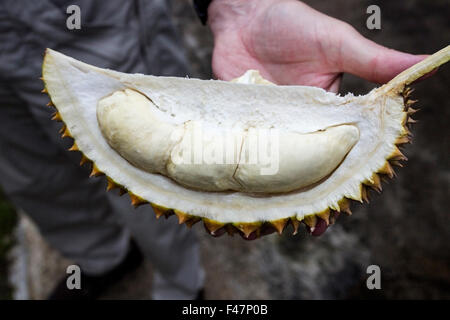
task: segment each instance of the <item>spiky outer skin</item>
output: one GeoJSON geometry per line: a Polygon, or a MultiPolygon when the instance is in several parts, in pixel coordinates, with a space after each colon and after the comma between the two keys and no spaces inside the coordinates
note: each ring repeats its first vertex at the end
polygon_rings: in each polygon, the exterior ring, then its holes
{"type": "MultiPolygon", "coordinates": [[[[350,205],[352,201],[369,202],[369,192],[371,188],[381,194],[382,188],[381,182],[396,176],[392,166],[403,166],[401,162],[408,160],[399,149],[403,145],[411,142],[411,134],[409,128],[416,121],[410,116],[418,111],[410,107],[417,101],[410,98],[413,89],[405,87],[399,94],[403,96],[404,110],[403,133],[396,138],[396,147],[385,163],[378,171],[373,173],[371,179],[364,181],[360,186],[362,200],[351,199],[344,197],[339,201],[337,208],[329,208],[321,212],[312,213],[299,220],[294,216],[272,221],[263,221],[248,223],[238,222],[224,223],[185,213],[177,208],[167,208],[141,198],[106,176],[108,184],[107,191],[118,189],[120,196],[128,192],[132,206],[137,207],[144,204],[150,204],[157,218],[163,216],[168,217],[176,215],[180,224],[184,224],[190,228],[197,222],[202,221],[207,232],[214,237],[218,237],[226,233],[232,236],[237,233],[247,240],[252,240],[276,232],[281,235],[291,224],[294,236],[298,231],[300,223],[304,224],[308,232],[312,235],[321,235],[329,225],[334,224],[341,212],[351,215],[350,205]]],[[[80,165],[91,164],[91,177],[105,176],[90,159],[83,154],[74,141],[69,151],[79,151],[81,155],[80,165]]],[[[57,110],[53,113],[52,120],[63,122],[60,132],[62,138],[68,137],[73,138],[57,110]]],[[[45,86],[45,79],[41,78],[44,82],[44,88],[41,92],[49,95],[50,101],[46,107],[55,107],[45,86]]]]}

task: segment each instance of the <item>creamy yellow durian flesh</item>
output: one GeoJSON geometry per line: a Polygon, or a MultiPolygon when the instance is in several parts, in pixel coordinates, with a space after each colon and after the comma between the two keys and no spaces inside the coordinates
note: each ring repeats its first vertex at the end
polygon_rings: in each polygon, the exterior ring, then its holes
{"type": "Polygon", "coordinates": [[[233,226],[247,237],[260,236],[262,226],[270,226],[281,232],[289,221],[297,229],[299,221],[303,221],[313,230],[319,217],[328,224],[330,213],[348,209],[348,199],[362,201],[366,196],[365,185],[380,189],[380,174],[393,175],[389,163],[404,159],[396,145],[409,141],[408,132],[405,126],[412,111],[408,104],[406,85],[449,59],[449,47],[399,75],[388,84],[372,91],[364,96],[339,96],[314,87],[298,86],[277,86],[261,78],[257,72],[251,70],[233,82],[126,74],[91,66],[48,49],[43,63],[43,76],[45,88],[57,110],[55,118],[64,120],[64,135],[73,137],[76,144],[72,149],[81,151],[84,158],[94,162],[94,173],[106,173],[110,186],[120,186],[129,192],[134,204],[150,202],[158,215],[176,213],[181,222],[190,224],[203,219],[208,230],[215,235],[219,229],[232,230],[226,226],[233,226]]]}
{"type": "Polygon", "coordinates": [[[232,123],[227,127],[222,128],[221,124],[210,125],[213,119],[208,119],[184,120],[171,121],[150,99],[134,90],[124,89],[100,100],[97,107],[97,119],[103,135],[111,147],[136,167],[148,173],[158,173],[170,178],[187,187],[204,191],[229,191],[274,193],[287,192],[310,186],[327,176],[336,168],[359,139],[359,131],[356,125],[345,124],[325,128],[311,132],[299,132],[293,128],[289,130],[283,129],[279,130],[272,125],[265,130],[257,129],[245,121],[232,123]],[[251,150],[248,146],[256,147],[251,150]]]}

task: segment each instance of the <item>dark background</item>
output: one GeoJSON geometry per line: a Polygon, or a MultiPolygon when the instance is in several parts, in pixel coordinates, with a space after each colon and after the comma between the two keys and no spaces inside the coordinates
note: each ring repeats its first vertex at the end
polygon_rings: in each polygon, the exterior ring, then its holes
{"type": "MultiPolygon", "coordinates": [[[[322,237],[314,238],[303,232],[293,236],[286,232],[281,236],[273,235],[251,242],[235,237],[212,238],[205,234],[200,223],[193,228],[198,234],[202,245],[202,254],[207,273],[206,297],[212,299],[332,299],[355,298],[386,299],[427,299],[450,298],[450,241],[449,186],[450,176],[449,165],[450,65],[445,65],[432,77],[414,86],[413,98],[418,100],[419,111],[414,118],[420,121],[413,127],[413,144],[402,149],[409,160],[404,168],[396,169],[397,177],[385,184],[381,195],[371,193],[371,204],[353,206],[353,216],[340,218],[322,237]],[[366,285],[366,267],[372,264],[380,265],[382,276],[382,290],[367,290],[366,285]]],[[[318,10],[349,23],[369,39],[388,47],[416,54],[432,53],[450,44],[450,0],[371,1],[341,0],[327,1],[309,0],[304,2],[318,10]],[[366,25],[366,7],[376,3],[381,9],[381,30],[367,30],[366,25]]],[[[173,4],[173,12],[191,62],[192,71],[191,76],[207,79],[212,77],[210,63],[213,40],[208,28],[201,25],[194,14],[190,1],[176,0],[173,4]]],[[[6,285],[6,251],[14,240],[11,233],[15,218],[14,212],[5,200],[0,200],[0,298],[8,298],[10,293],[6,285]]],[[[366,94],[375,85],[353,76],[345,75],[340,93],[366,94]]],[[[122,293],[114,298],[139,297],[122,293]]]]}

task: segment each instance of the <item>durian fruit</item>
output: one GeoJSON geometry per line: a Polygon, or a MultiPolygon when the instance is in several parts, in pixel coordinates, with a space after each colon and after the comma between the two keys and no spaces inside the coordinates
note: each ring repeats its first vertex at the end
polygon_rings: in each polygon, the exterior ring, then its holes
{"type": "Polygon", "coordinates": [[[48,93],[56,110],[52,119],[63,121],[62,136],[75,139],[71,149],[82,153],[81,163],[92,162],[92,176],[106,175],[109,190],[119,187],[121,194],[128,192],[133,206],[150,203],[157,217],[177,215],[179,222],[190,226],[202,220],[207,231],[214,236],[238,233],[248,240],[276,231],[281,234],[290,223],[296,233],[302,221],[312,234],[319,233],[342,212],[351,214],[349,200],[368,201],[369,189],[381,192],[381,180],[395,176],[392,166],[400,166],[405,157],[399,149],[400,145],[410,142],[409,125],[415,122],[410,116],[415,112],[408,85],[450,59],[450,45],[438,52],[403,72],[388,83],[363,96],[337,95],[318,88],[305,86],[277,86],[262,78],[257,71],[251,70],[232,82],[127,74],[94,67],[47,48],[43,64],[44,92],[48,93]]]}

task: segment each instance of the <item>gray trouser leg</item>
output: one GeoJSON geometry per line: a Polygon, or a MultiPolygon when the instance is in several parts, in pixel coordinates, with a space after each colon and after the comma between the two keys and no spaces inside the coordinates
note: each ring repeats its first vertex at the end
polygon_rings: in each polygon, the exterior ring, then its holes
{"type": "Polygon", "coordinates": [[[130,211],[130,201],[127,195],[120,197],[116,194],[108,193],[115,206],[119,208],[124,207],[120,211],[122,220],[127,226],[147,258],[151,261],[156,270],[152,290],[154,299],[191,299],[195,297],[199,289],[203,288],[204,278],[204,272],[201,265],[199,245],[194,231],[190,230],[184,225],[178,225],[177,217],[173,216],[166,220],[165,218],[156,219],[155,215],[152,209],[149,205],[144,205],[130,211]]]}

